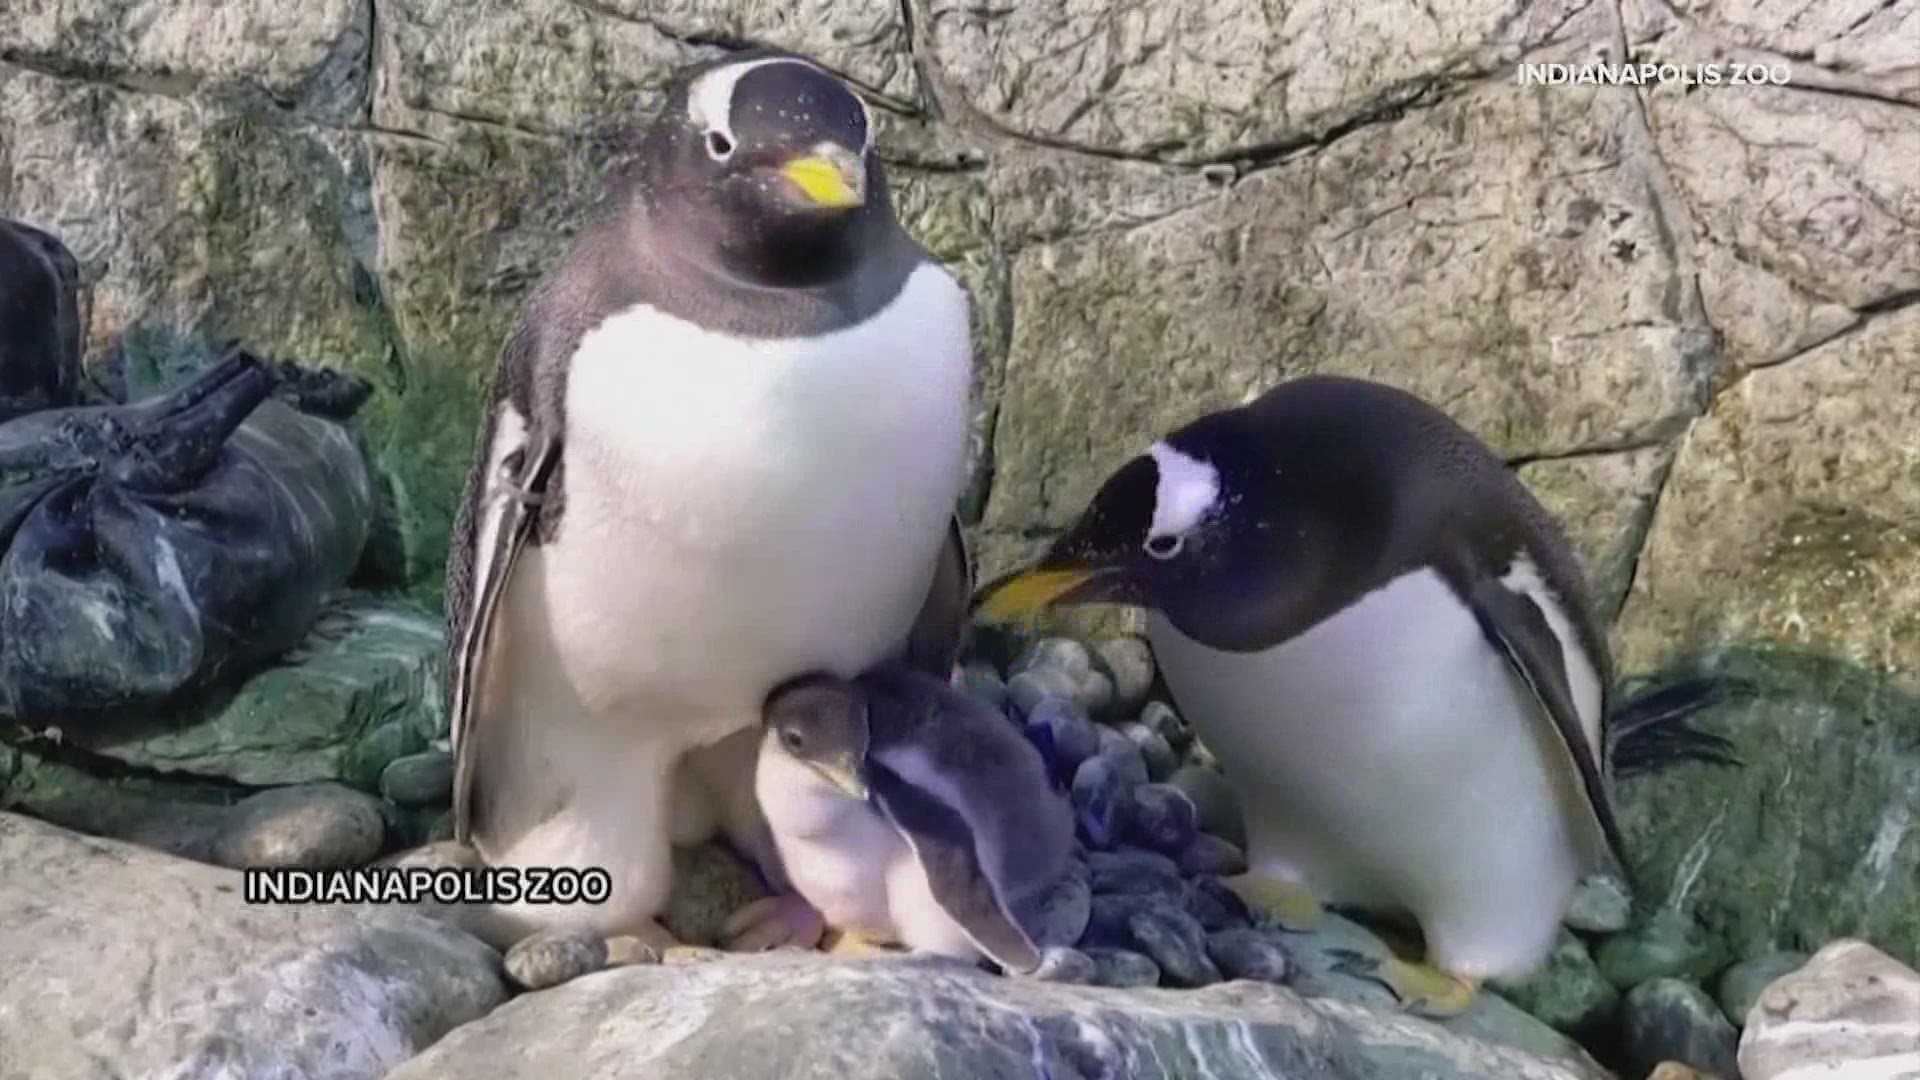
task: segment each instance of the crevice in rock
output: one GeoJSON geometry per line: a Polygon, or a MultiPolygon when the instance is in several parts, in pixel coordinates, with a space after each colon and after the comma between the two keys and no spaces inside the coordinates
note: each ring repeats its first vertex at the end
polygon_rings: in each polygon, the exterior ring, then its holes
{"type": "Polygon", "coordinates": [[[233,793],[239,798],[261,789],[221,775],[136,765],[78,745],[63,738],[56,741],[34,733],[31,739],[9,739],[4,742],[18,753],[77,770],[102,781],[141,780],[181,786],[197,786],[233,793]]]}
{"type": "Polygon", "coordinates": [[[1507,456],[1504,460],[1509,468],[1518,468],[1538,463],[1580,460],[1629,453],[1661,447],[1671,442],[1691,424],[1695,417],[1689,415],[1669,417],[1655,423],[1645,432],[1624,438],[1566,448],[1522,453],[1507,456]]]}
{"type": "Polygon", "coordinates": [[[11,49],[0,50],[0,62],[50,78],[79,82],[132,93],[158,96],[181,101],[193,101],[203,85],[197,77],[185,74],[161,75],[117,71],[75,61],[70,58],[11,49]]]}
{"type": "Polygon", "coordinates": [[[1630,538],[1632,549],[1626,581],[1611,606],[1606,620],[1610,625],[1616,623],[1630,601],[1641,573],[1649,544],[1670,482],[1677,469],[1685,445],[1686,431],[1672,441],[1673,451],[1661,466],[1653,491],[1641,519],[1637,524],[1630,538]]]}
{"type": "Polygon", "coordinates": [[[1899,292],[1853,309],[1858,318],[1829,334],[1806,344],[1790,353],[1764,362],[1750,365],[1734,373],[1728,380],[1722,390],[1736,386],[1757,371],[1767,370],[1791,364],[1836,342],[1859,333],[1880,317],[1920,305],[1920,289],[1899,292]]]}

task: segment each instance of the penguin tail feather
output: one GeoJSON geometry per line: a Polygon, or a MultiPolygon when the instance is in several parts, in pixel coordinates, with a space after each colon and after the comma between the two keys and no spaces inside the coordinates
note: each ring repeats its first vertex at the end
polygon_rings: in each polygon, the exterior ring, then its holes
{"type": "Polygon", "coordinates": [[[1743,764],[1729,740],[1695,728],[1689,722],[1696,714],[1726,700],[1738,688],[1727,679],[1704,677],[1686,680],[1652,691],[1620,706],[1609,718],[1607,736],[1609,763],[1616,778],[1654,772],[1689,762],[1737,767],[1743,764]]]}

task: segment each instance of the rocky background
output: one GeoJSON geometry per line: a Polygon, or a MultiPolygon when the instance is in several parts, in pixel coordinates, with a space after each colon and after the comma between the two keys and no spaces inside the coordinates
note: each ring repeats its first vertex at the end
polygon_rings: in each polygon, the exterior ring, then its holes
{"type": "MultiPolygon", "coordinates": [[[[1917,1015],[1920,911],[1920,1],[1576,0],[985,4],[939,0],[0,0],[0,211],[56,232],[82,259],[92,363],[130,327],[165,325],[364,375],[378,386],[361,424],[387,507],[373,553],[378,589],[340,597],[286,662],[138,736],[17,730],[0,743],[0,803],[79,830],[222,864],[361,863],[445,828],[438,604],[445,542],[485,380],[522,300],[589,211],[625,129],[650,117],[673,68],[758,42],[809,52],[868,93],[904,219],[974,290],[980,387],[975,479],[965,508],[985,574],[1007,567],[1066,524],[1106,471],[1165,428],[1310,370],[1366,374],[1432,398],[1502,451],[1580,540],[1625,672],[1661,682],[1709,670],[1746,688],[1702,723],[1734,743],[1742,769],[1691,767],[1622,784],[1639,893],[1576,915],[1552,968],[1507,997],[1635,1076],[1661,1058],[1763,1078],[1836,1052],[1801,1021],[1917,1015]],[[1517,86],[1518,63],[1602,60],[1787,64],[1790,86],[1517,86]],[[1818,953],[1794,978],[1769,1006],[1760,988],[1818,953]],[[1803,1041],[1797,1051],[1754,1035],[1769,1023],[1803,1041]]],[[[59,1035],[34,1059],[0,1036],[0,1075],[81,1075],[88,1065],[375,1076],[488,1010],[508,992],[485,948],[424,919],[236,909],[234,875],[0,814],[1,879],[0,1014],[59,1035]],[[118,997],[84,998],[76,949],[115,965],[118,997]],[[304,1022],[304,1049],[268,1051],[259,1023],[304,1022]],[[295,1003],[264,1017],[246,1003],[269,993],[295,1003]]],[[[650,1031],[596,1029],[661,1067],[714,1059],[696,1035],[706,1018],[781,1047],[804,1020],[742,1028],[740,1000],[832,1025],[848,1009],[889,1009],[939,1068],[986,1029],[1065,1076],[1167,1058],[1239,1073],[1589,1075],[1594,1064],[1540,1026],[1505,1050],[1313,992],[1013,990],[963,978],[706,965],[639,968],[522,999],[449,1038],[409,1075],[463,1075],[537,1032],[592,1057],[591,1017],[653,1016],[650,1031]]],[[[1152,703],[1120,711],[1055,694],[1155,754],[1152,703]]],[[[1870,1023],[1859,1055],[1920,1054],[1920,1031],[1870,1023]]],[[[1019,679],[1023,662],[1008,651],[991,674],[1019,679]]]]}

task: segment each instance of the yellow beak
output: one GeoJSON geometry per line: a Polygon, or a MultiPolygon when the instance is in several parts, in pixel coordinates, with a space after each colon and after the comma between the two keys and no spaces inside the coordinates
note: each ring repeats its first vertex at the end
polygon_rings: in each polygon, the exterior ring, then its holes
{"type": "Polygon", "coordinates": [[[1062,596],[1092,578],[1095,571],[1075,569],[1071,570],[1030,570],[1016,574],[988,587],[975,603],[975,616],[982,621],[998,623],[1034,618],[1062,596]]]}
{"type": "Polygon", "coordinates": [[[865,201],[864,176],[857,159],[851,157],[838,161],[824,154],[814,154],[793,159],[781,167],[781,174],[792,182],[818,207],[836,209],[856,207],[865,201]]]}

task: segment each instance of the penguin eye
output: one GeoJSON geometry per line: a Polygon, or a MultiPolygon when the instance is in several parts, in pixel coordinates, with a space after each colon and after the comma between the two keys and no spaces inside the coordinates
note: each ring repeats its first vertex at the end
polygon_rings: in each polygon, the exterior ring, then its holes
{"type": "Polygon", "coordinates": [[[804,739],[798,731],[791,729],[786,729],[781,734],[781,741],[784,748],[790,753],[799,754],[804,748],[804,739]]]}
{"type": "Polygon", "coordinates": [[[731,139],[724,133],[717,130],[707,132],[706,142],[709,155],[717,161],[724,161],[733,153],[734,145],[731,139]]]}
{"type": "Polygon", "coordinates": [[[1149,556],[1158,560],[1167,560],[1175,557],[1180,553],[1184,545],[1182,536],[1178,534],[1164,534],[1148,537],[1143,546],[1149,556]]]}

